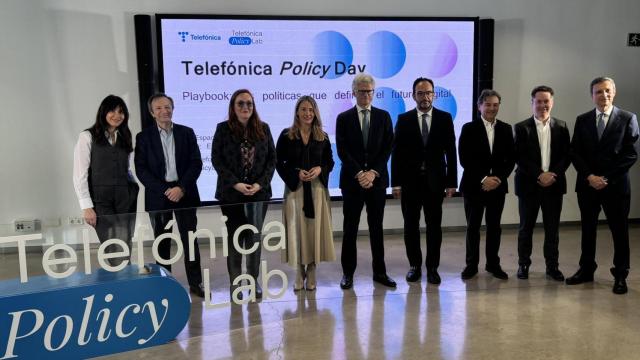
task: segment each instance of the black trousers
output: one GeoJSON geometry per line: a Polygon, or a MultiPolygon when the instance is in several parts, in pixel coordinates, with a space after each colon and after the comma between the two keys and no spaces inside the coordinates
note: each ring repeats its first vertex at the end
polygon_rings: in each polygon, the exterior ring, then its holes
{"type": "Polygon", "coordinates": [[[544,238],[543,251],[547,269],[557,269],[559,264],[558,260],[559,256],[558,248],[559,240],[559,224],[563,201],[563,194],[556,191],[549,191],[543,188],[540,188],[529,194],[518,196],[520,220],[518,234],[518,245],[519,265],[531,265],[532,241],[533,233],[539,210],[542,209],[542,214],[544,229],[544,238]]]}
{"type": "MultiPolygon", "coordinates": [[[[228,249],[227,266],[231,284],[242,272],[242,255],[238,252],[233,244],[233,237],[237,229],[242,225],[249,224],[253,225],[261,232],[268,206],[268,202],[251,202],[247,203],[221,205],[222,214],[227,217],[226,225],[228,233],[228,249]]],[[[256,242],[258,244],[256,252],[246,255],[246,267],[247,273],[257,281],[260,269],[261,249],[260,234],[255,234],[250,231],[243,231],[238,238],[239,245],[244,249],[248,249],[253,247],[256,242]]]]}
{"type": "Polygon", "coordinates": [[[504,206],[505,198],[505,193],[493,191],[485,192],[484,191],[478,194],[464,195],[464,206],[467,223],[466,242],[466,266],[478,267],[479,261],[480,227],[486,210],[485,222],[486,226],[486,266],[491,267],[500,265],[500,259],[498,255],[501,238],[501,217],[504,206]]]}
{"type": "MultiPolygon", "coordinates": [[[[202,283],[201,260],[197,238],[194,242],[194,261],[189,261],[188,231],[196,231],[197,223],[196,208],[179,208],[185,204],[171,202],[167,199],[165,202],[165,210],[150,212],[150,218],[156,239],[160,234],[172,232],[172,228],[165,229],[167,223],[175,217],[184,253],[183,254],[185,270],[189,285],[196,286],[202,283]]],[[[165,239],[158,245],[158,254],[164,259],[170,259],[171,239],[165,239]]],[[[171,271],[171,265],[164,265],[158,264],[170,271],[171,271]]]]}
{"type": "Polygon", "coordinates": [[[376,187],[367,190],[363,189],[351,189],[342,191],[343,197],[343,213],[344,217],[343,226],[343,235],[341,261],[344,275],[353,276],[357,265],[357,249],[356,242],[361,212],[366,204],[367,217],[370,239],[370,244],[372,256],[372,266],[374,274],[386,274],[386,268],[384,259],[383,226],[384,209],[386,201],[386,189],[376,187]]]}
{"type": "Polygon", "coordinates": [[[580,209],[582,234],[581,241],[581,248],[580,267],[588,271],[595,271],[597,265],[595,261],[596,243],[596,237],[598,218],[601,210],[603,209],[612,235],[614,247],[614,255],[613,264],[617,271],[626,272],[630,266],[630,256],[628,222],[628,217],[630,209],[630,194],[625,194],[605,188],[599,191],[590,189],[583,191],[577,192],[578,204],[580,209]]]}
{"type": "Polygon", "coordinates": [[[409,261],[410,266],[422,267],[422,254],[420,240],[420,216],[421,210],[424,210],[424,215],[426,226],[426,255],[425,262],[427,269],[437,269],[440,262],[440,251],[442,240],[442,232],[441,227],[442,215],[443,191],[437,192],[430,191],[425,185],[427,180],[425,175],[419,175],[419,178],[415,186],[402,186],[401,207],[404,220],[404,239],[407,257],[409,261]]]}
{"type": "MultiPolygon", "coordinates": [[[[95,229],[98,238],[101,243],[114,238],[122,240],[126,243],[131,251],[131,241],[134,231],[136,217],[137,191],[137,186],[93,186],[91,190],[94,207],[97,217],[95,229]]],[[[107,261],[113,266],[119,265],[126,258],[114,258],[107,261]]],[[[114,245],[112,245],[106,248],[106,253],[118,252],[120,248],[114,245]]]]}

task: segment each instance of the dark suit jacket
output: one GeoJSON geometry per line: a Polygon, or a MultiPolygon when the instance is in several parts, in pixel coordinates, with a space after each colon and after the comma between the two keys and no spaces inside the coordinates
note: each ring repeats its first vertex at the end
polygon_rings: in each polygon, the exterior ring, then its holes
{"type": "Polygon", "coordinates": [[[501,181],[500,187],[492,191],[507,193],[508,189],[507,180],[515,165],[515,149],[511,125],[496,119],[494,130],[493,152],[491,152],[485,128],[482,119],[479,118],[464,125],[461,132],[458,149],[460,162],[464,170],[460,186],[460,190],[465,196],[482,193],[482,179],[487,176],[497,176],[501,181]]]}
{"type": "Polygon", "coordinates": [[[597,139],[596,113],[595,109],[578,116],[576,120],[571,146],[571,158],[574,166],[577,171],[576,186],[576,192],[584,191],[590,189],[587,178],[591,174],[608,178],[608,190],[626,194],[630,192],[630,182],[628,172],[629,168],[636,162],[638,154],[638,147],[639,129],[636,115],[614,106],[601,139],[597,139]]]}
{"type": "Polygon", "coordinates": [[[250,200],[255,201],[265,201],[270,199],[272,194],[271,187],[271,181],[275,170],[276,156],[274,142],[268,124],[263,123],[266,138],[255,143],[255,154],[253,166],[247,179],[242,179],[243,171],[240,148],[241,140],[234,137],[229,126],[227,120],[217,125],[212,145],[211,160],[218,175],[215,198],[226,203],[236,203],[245,202],[250,199],[232,187],[239,182],[250,184],[257,183],[262,187],[250,200]]]}
{"type": "Polygon", "coordinates": [[[356,190],[361,189],[355,175],[361,171],[374,170],[380,175],[374,181],[373,187],[386,188],[390,185],[387,165],[391,152],[393,140],[393,126],[389,113],[381,109],[371,107],[369,135],[367,148],[365,150],[362,133],[356,106],[339,114],[336,121],[336,143],[338,155],[342,162],[340,174],[340,188],[344,190],[356,190]]]}
{"type": "MultiPolygon", "coordinates": [[[[515,175],[515,191],[516,195],[521,196],[533,193],[537,189],[542,187],[537,184],[538,176],[543,173],[542,166],[541,152],[537,130],[534,118],[530,118],[516,124],[515,127],[515,140],[517,157],[516,162],[518,166],[515,175]]],[[[549,171],[557,174],[556,181],[546,189],[555,193],[562,194],[566,193],[566,178],[565,173],[570,163],[570,137],[568,129],[565,122],[552,117],[549,121],[551,142],[550,147],[550,158],[549,171]]]]}
{"type": "Polygon", "coordinates": [[[308,145],[308,166],[304,166],[305,146],[301,139],[289,139],[288,134],[289,129],[284,129],[280,135],[276,146],[277,162],[276,169],[290,191],[295,191],[298,187],[300,182],[299,175],[299,169],[308,170],[316,166],[320,166],[322,170],[318,178],[326,189],[328,186],[328,180],[329,174],[333,168],[334,164],[330,142],[328,138],[323,141],[317,141],[310,137],[308,145]]]}
{"type": "Polygon", "coordinates": [[[433,108],[431,125],[426,147],[423,143],[416,109],[400,114],[395,129],[395,136],[391,162],[391,185],[404,187],[411,186],[423,186],[416,183],[423,160],[426,164],[427,184],[431,192],[443,192],[445,188],[457,188],[457,160],[454,129],[452,117],[449,113],[433,108]]]}
{"type": "MultiPolygon", "coordinates": [[[[165,160],[158,128],[155,124],[141,131],[136,137],[135,158],[136,175],[145,188],[145,207],[147,211],[163,210],[166,197],[164,193],[168,188],[165,178],[165,160]]],[[[196,207],[200,205],[200,199],[196,182],[202,170],[202,162],[200,152],[194,132],[191,128],[173,123],[173,134],[175,146],[175,159],[178,176],[178,185],[184,189],[185,194],[180,203],[185,207],[196,207]]]]}

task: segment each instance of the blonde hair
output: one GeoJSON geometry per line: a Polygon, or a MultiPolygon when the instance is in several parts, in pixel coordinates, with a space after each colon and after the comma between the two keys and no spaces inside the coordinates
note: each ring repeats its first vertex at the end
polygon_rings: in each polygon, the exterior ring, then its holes
{"type": "Polygon", "coordinates": [[[314,113],[314,118],[311,124],[311,133],[314,140],[318,141],[322,141],[328,138],[328,136],[322,129],[322,124],[317,103],[311,96],[306,95],[299,98],[296,103],[294,111],[294,118],[292,126],[289,128],[287,136],[292,140],[301,138],[300,133],[301,126],[300,126],[298,117],[297,113],[302,103],[306,101],[310,103],[313,109],[314,113]]]}

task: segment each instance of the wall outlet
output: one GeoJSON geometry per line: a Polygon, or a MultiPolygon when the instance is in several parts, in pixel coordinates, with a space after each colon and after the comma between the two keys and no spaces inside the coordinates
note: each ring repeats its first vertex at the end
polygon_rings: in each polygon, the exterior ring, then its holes
{"type": "Polygon", "coordinates": [[[40,224],[40,220],[36,219],[17,219],[19,220],[14,220],[14,231],[17,232],[34,232],[39,231],[41,227],[40,224]]]}
{"type": "Polygon", "coordinates": [[[84,218],[80,217],[68,217],[67,224],[70,225],[82,225],[86,222],[84,222],[84,218]]]}

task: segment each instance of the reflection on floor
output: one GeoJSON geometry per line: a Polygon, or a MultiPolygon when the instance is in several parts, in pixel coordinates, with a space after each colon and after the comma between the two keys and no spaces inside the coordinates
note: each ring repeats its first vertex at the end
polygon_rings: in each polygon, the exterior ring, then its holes
{"type": "MultiPolygon", "coordinates": [[[[505,230],[500,253],[503,267],[511,277],[507,281],[497,280],[481,270],[477,277],[464,282],[459,277],[464,264],[464,232],[448,232],[444,234],[440,272],[443,281],[440,286],[427,285],[424,274],[421,282],[409,284],[403,279],[408,268],[401,234],[385,237],[388,274],[398,282],[398,289],[392,290],[372,282],[369,244],[364,236],[358,244],[359,262],[352,291],[341,291],[338,285],[342,274],[339,262],[320,264],[318,271],[318,287],[316,291],[295,293],[290,289],[295,273],[280,261],[279,254],[262,252],[270,269],[283,269],[289,277],[289,287],[282,298],[207,310],[200,299],[194,298],[190,322],[174,342],[162,346],[106,357],[110,359],[578,359],[637,359],[640,352],[640,344],[637,340],[640,326],[640,273],[632,269],[629,279],[629,294],[621,296],[611,293],[613,281],[609,269],[612,259],[612,246],[609,230],[604,226],[599,229],[597,259],[600,265],[594,283],[569,287],[545,278],[542,251],[542,230],[536,229],[533,262],[529,280],[516,280],[517,258],[516,230],[505,230]]],[[[578,267],[580,230],[566,225],[561,231],[560,268],[569,277],[578,267]]],[[[203,267],[211,270],[213,303],[227,302],[228,284],[225,258],[209,259],[207,247],[203,247],[203,267]]],[[[639,226],[631,228],[631,265],[640,264],[639,226]]],[[[18,275],[12,256],[5,255],[0,268],[3,279],[18,275]]],[[[186,285],[183,266],[179,264],[174,270],[177,278],[186,285]]],[[[37,273],[38,261],[30,265],[30,273],[37,273]]],[[[270,289],[276,293],[280,285],[274,281],[270,289]]],[[[336,245],[339,259],[340,241],[336,245]]]]}

